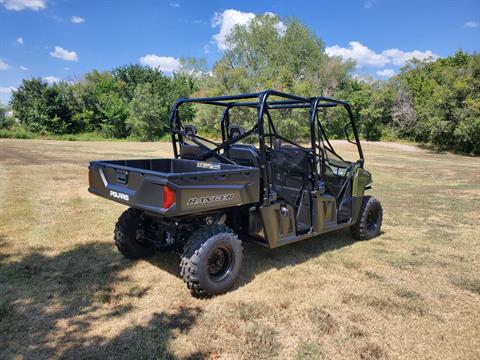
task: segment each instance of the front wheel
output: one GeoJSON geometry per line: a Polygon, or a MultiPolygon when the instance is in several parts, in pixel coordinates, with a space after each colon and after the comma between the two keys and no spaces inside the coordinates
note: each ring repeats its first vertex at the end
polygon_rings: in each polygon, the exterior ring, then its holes
{"type": "Polygon", "coordinates": [[[231,229],[223,225],[216,224],[205,226],[196,231],[190,238],[185,246],[183,255],[180,266],[180,272],[183,279],[194,296],[205,296],[221,294],[227,291],[232,287],[240,272],[243,255],[243,250],[241,242],[231,229]]]}
{"type": "Polygon", "coordinates": [[[382,223],[383,217],[383,212],[382,207],[379,200],[374,197],[370,196],[364,196],[362,200],[362,205],[358,217],[357,221],[351,228],[352,233],[353,237],[359,240],[367,240],[375,237],[379,235],[382,223]]]}

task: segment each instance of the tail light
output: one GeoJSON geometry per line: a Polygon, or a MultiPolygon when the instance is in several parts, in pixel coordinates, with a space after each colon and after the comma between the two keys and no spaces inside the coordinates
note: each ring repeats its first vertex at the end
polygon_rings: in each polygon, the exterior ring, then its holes
{"type": "Polygon", "coordinates": [[[165,185],[163,187],[163,208],[167,209],[168,208],[172,206],[176,201],[176,199],[175,190],[174,190],[169,187],[165,185]]]}

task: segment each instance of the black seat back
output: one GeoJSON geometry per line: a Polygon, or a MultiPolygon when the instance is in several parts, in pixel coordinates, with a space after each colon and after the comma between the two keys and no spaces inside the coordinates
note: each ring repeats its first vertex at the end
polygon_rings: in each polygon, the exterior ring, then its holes
{"type": "MultiPolygon", "coordinates": [[[[207,151],[207,150],[203,149],[199,146],[195,144],[190,144],[182,143],[184,144],[180,144],[180,158],[185,159],[191,160],[195,160],[196,159],[207,151]]],[[[221,162],[214,156],[212,156],[208,158],[203,161],[212,162],[221,162]]]]}
{"type": "Polygon", "coordinates": [[[197,145],[193,144],[188,144],[184,143],[180,145],[180,157],[183,159],[194,159],[201,155],[204,151],[197,145]]]}
{"type": "Polygon", "coordinates": [[[230,124],[228,128],[228,131],[229,139],[232,139],[242,135],[245,133],[245,129],[241,126],[237,124],[230,124]]]}
{"type": "Polygon", "coordinates": [[[187,135],[191,136],[195,136],[197,133],[197,129],[195,125],[191,124],[188,124],[184,125],[184,130],[187,135]]]}
{"type": "Polygon", "coordinates": [[[260,167],[260,159],[258,154],[254,145],[246,144],[233,144],[228,151],[228,157],[232,160],[236,162],[241,165],[253,167],[260,167]]]}

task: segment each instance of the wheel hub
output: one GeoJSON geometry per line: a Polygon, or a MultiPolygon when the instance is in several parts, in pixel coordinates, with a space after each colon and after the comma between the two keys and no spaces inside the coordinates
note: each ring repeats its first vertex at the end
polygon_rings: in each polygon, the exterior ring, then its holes
{"type": "Polygon", "coordinates": [[[231,252],[228,248],[220,247],[213,250],[209,258],[207,263],[207,267],[208,273],[211,279],[216,281],[220,280],[226,276],[231,272],[233,261],[233,257],[231,252]]]}

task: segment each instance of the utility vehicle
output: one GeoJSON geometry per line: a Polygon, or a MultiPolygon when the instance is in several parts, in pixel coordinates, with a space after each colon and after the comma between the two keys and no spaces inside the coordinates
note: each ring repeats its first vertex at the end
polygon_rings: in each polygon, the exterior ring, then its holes
{"type": "Polygon", "coordinates": [[[89,167],[89,192],[129,206],[119,218],[114,231],[114,239],[119,251],[126,257],[132,259],[147,257],[160,250],[177,250],[182,253],[180,274],[193,295],[205,296],[223,293],[230,289],[239,275],[242,262],[242,241],[252,241],[270,248],[274,248],[348,227],[356,239],[367,239],[378,236],[382,221],[382,209],[379,201],[373,197],[364,195],[364,191],[371,188],[372,176],[364,168],[364,158],[355,121],[351,108],[347,102],[325,97],[303,97],[271,90],[256,93],[204,98],[182,98],[175,101],[169,121],[174,156],[170,159],[148,159],[92,161],[89,167]],[[345,160],[333,149],[319,115],[327,109],[336,108],[346,112],[345,134],[347,141],[355,145],[359,160],[353,162],[345,160]],[[199,135],[194,125],[182,124],[181,108],[201,104],[219,107],[221,142],[217,143],[199,135]],[[305,115],[305,128],[309,129],[309,144],[300,144],[285,137],[276,129],[272,114],[277,110],[288,113],[300,109],[305,115]],[[255,115],[251,126],[248,130],[233,122],[232,109],[249,110],[255,115]]]}

